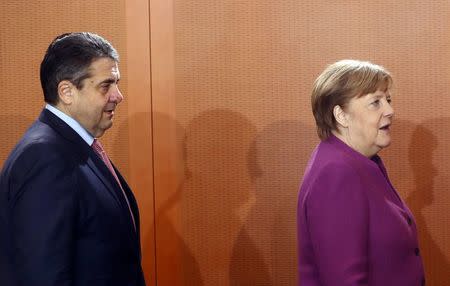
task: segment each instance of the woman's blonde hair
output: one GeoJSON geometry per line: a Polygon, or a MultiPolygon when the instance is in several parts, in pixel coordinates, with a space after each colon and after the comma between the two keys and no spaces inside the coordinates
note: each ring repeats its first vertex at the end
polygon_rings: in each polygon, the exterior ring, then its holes
{"type": "Polygon", "coordinates": [[[332,131],[337,129],[337,123],[333,113],[333,109],[337,104],[344,109],[346,105],[352,98],[362,96],[380,90],[386,91],[392,86],[392,78],[389,72],[381,66],[366,61],[350,60],[342,60],[328,66],[317,78],[314,83],[311,98],[312,111],[316,122],[318,136],[321,140],[325,140],[330,136],[332,131]]]}

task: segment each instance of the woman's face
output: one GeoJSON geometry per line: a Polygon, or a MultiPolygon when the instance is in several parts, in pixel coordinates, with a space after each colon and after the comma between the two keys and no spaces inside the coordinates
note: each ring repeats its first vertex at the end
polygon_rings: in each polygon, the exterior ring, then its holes
{"type": "Polygon", "coordinates": [[[383,148],[389,146],[391,141],[390,130],[390,126],[392,122],[394,111],[390,104],[391,100],[389,91],[385,91],[377,90],[376,92],[357,97],[352,98],[344,110],[347,126],[341,134],[348,145],[360,153],[368,157],[375,155],[383,148]]]}

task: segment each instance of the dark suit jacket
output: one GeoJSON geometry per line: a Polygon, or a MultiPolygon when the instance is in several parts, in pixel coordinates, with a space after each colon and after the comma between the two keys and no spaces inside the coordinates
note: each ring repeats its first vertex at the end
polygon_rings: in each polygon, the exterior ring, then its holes
{"type": "Polygon", "coordinates": [[[117,174],[129,201],[138,229],[134,229],[129,210],[119,185],[105,165],[89,145],[69,126],[45,108],[39,118],[29,129],[12,152],[4,165],[0,178],[0,285],[49,286],[91,286],[140,286],[145,285],[142,272],[139,233],[139,214],[135,199],[128,185],[116,169],[117,174]]]}
{"type": "Polygon", "coordinates": [[[299,285],[304,286],[401,286],[424,285],[424,271],[418,243],[416,226],[412,214],[391,184],[381,160],[377,155],[370,160],[351,148],[333,135],[328,140],[322,141],[313,153],[306,169],[299,195],[298,208],[299,268],[299,285]]]}

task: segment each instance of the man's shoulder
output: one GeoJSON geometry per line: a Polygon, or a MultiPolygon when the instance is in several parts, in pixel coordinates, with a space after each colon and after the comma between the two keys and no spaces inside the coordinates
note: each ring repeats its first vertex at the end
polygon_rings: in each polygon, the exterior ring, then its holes
{"type": "Polygon", "coordinates": [[[59,157],[63,161],[65,154],[71,146],[67,146],[63,137],[51,127],[46,124],[36,120],[25,133],[11,152],[8,158],[5,162],[5,167],[12,165],[19,165],[36,164],[40,163],[44,164],[47,162],[52,161],[59,157]]]}
{"type": "Polygon", "coordinates": [[[31,126],[25,133],[19,141],[17,145],[17,151],[22,152],[28,150],[28,152],[37,151],[44,149],[52,148],[59,143],[64,141],[61,135],[58,134],[58,132],[48,125],[39,121],[35,121],[31,126]]]}

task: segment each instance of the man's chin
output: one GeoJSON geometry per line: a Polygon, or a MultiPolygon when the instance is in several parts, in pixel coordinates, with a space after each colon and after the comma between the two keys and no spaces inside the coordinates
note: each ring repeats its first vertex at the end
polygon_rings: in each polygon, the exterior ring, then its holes
{"type": "Polygon", "coordinates": [[[102,127],[97,129],[95,132],[94,137],[97,138],[98,138],[104,135],[107,130],[113,126],[112,122],[110,122],[110,124],[103,126],[102,127]]]}

